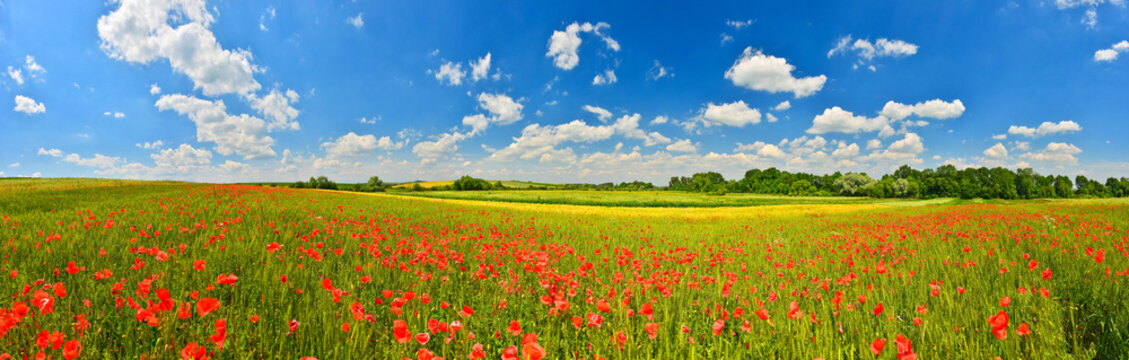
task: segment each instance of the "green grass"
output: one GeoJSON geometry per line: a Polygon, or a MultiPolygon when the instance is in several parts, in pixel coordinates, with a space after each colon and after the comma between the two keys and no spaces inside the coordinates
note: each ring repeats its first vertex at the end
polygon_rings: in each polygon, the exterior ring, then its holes
{"type": "MultiPolygon", "coordinates": [[[[1,313],[23,302],[33,309],[0,338],[0,354],[31,358],[41,350],[35,339],[45,330],[82,343],[82,358],[175,359],[188,342],[202,344],[218,359],[293,359],[311,355],[320,359],[416,358],[422,347],[446,359],[466,359],[474,344],[481,344],[487,359],[497,359],[508,346],[522,347],[522,337],[507,333],[510,321],[517,321],[552,358],[673,359],[767,358],[790,359],[875,359],[867,348],[877,337],[889,340],[879,359],[895,359],[897,334],[909,338],[919,358],[1122,358],[1129,350],[1129,256],[1129,201],[1094,200],[893,207],[887,202],[740,207],[670,208],[599,207],[434,199],[392,195],[179,183],[91,181],[79,186],[38,179],[15,190],[0,189],[0,273],[1,313]],[[393,321],[404,320],[413,334],[428,332],[428,319],[465,326],[447,343],[448,333],[436,332],[426,345],[394,341],[393,321]],[[190,317],[179,319],[176,310],[155,312],[156,327],[137,321],[138,309],[156,307],[159,289],[168,290],[177,307],[191,303],[190,317]],[[1003,310],[1010,316],[1006,340],[993,338],[987,318],[1003,310]],[[193,294],[223,303],[216,312],[200,317],[193,294]],[[218,319],[226,319],[227,337],[221,351],[210,339],[218,319]],[[601,327],[573,327],[572,317],[586,318],[589,313],[603,315],[601,327]],[[54,312],[45,313],[32,302],[38,290],[54,300],[54,312]],[[417,294],[397,311],[389,305],[407,291],[417,294]],[[81,337],[74,325],[79,314],[91,323],[81,337]],[[54,297],[48,284],[65,284],[67,297],[54,297]],[[217,285],[220,273],[239,277],[233,285],[217,285]],[[653,321],[638,313],[646,303],[654,306],[653,321]],[[1028,324],[1033,334],[1021,337],[1015,332],[1020,323],[1028,324]],[[803,315],[791,320],[787,315],[793,301],[803,315]],[[654,322],[657,338],[649,339],[644,326],[654,322]],[[85,269],[72,274],[65,270],[70,261],[85,269]],[[111,271],[111,277],[95,281],[94,272],[111,271]],[[474,308],[474,316],[458,315],[463,306],[474,308]],[[771,323],[752,314],[763,307],[771,323]],[[878,303],[886,308],[878,317],[871,312],[878,303]],[[276,241],[282,250],[268,252],[266,246],[276,241]],[[290,334],[289,321],[301,322],[298,330],[290,334]],[[998,305],[1002,297],[1012,298],[1008,308],[998,305]],[[1090,253],[1105,251],[1101,264],[1090,253]],[[355,319],[353,303],[364,307],[355,319]],[[722,319],[720,336],[711,330],[722,319]]],[[[46,349],[46,355],[62,359],[61,349],[46,349]]]]}

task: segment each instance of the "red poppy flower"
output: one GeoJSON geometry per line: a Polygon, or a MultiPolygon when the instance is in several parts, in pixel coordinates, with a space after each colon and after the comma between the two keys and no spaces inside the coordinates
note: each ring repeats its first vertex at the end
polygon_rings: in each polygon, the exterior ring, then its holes
{"type": "Polygon", "coordinates": [[[207,315],[216,310],[220,308],[221,305],[219,300],[214,298],[203,298],[197,302],[196,306],[197,314],[202,317],[207,315]]]}

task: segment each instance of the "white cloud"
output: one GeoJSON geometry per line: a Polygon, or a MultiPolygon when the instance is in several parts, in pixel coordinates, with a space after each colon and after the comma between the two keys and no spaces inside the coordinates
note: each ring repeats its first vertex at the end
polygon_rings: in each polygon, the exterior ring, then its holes
{"type": "Polygon", "coordinates": [[[758,124],[761,120],[761,114],[758,109],[750,108],[742,99],[732,103],[717,105],[709,103],[705,109],[701,110],[701,115],[697,118],[707,126],[724,125],[738,127],[743,127],[747,124],[758,124]]]}
{"type": "Polygon", "coordinates": [[[253,108],[261,115],[265,118],[270,120],[268,123],[268,131],[279,129],[292,130],[299,130],[299,123],[293,120],[299,115],[299,111],[290,105],[299,101],[299,93],[289,89],[285,92],[281,92],[276,89],[272,89],[267,95],[260,98],[254,94],[248,94],[247,99],[253,108]]]}
{"type": "Polygon", "coordinates": [[[63,161],[81,166],[92,167],[100,169],[107,169],[112,168],[117,164],[123,160],[118,157],[112,157],[100,154],[94,154],[94,156],[90,158],[82,158],[80,155],[72,153],[62,157],[63,161]]]}
{"type": "Polygon", "coordinates": [[[485,78],[488,76],[491,66],[491,54],[487,53],[483,58],[479,58],[477,62],[471,62],[472,76],[472,80],[477,81],[485,78]]]}
{"type": "Polygon", "coordinates": [[[1109,48],[1096,51],[1093,57],[1095,62],[1111,62],[1117,59],[1120,53],[1129,51],[1129,41],[1124,40],[1114,44],[1109,48]]]}
{"type": "Polygon", "coordinates": [[[386,150],[394,150],[399,149],[406,145],[406,141],[398,143],[392,141],[389,136],[384,136],[378,139],[376,136],[370,134],[366,135],[358,135],[352,131],[332,141],[321,144],[325,151],[328,157],[354,157],[363,155],[378,148],[386,150]]]}
{"type": "Polygon", "coordinates": [[[766,91],[771,93],[790,92],[797,98],[809,96],[821,90],[827,79],[824,75],[810,77],[796,78],[791,74],[795,67],[787,63],[786,59],[762,54],[761,50],[754,51],[752,47],[747,47],[741,56],[725,74],[725,78],[731,80],[735,85],[758,91],[766,91]]]}
{"type": "Polygon", "coordinates": [[[889,146],[888,150],[893,152],[907,154],[917,154],[924,151],[922,140],[916,133],[907,133],[903,139],[896,141],[889,146]]]}
{"type": "Polygon", "coordinates": [[[670,68],[664,67],[658,60],[654,60],[653,65],[647,72],[647,78],[656,81],[665,77],[674,77],[675,75],[670,68]]]}
{"type": "Polygon", "coordinates": [[[765,115],[766,119],[769,123],[774,123],[778,121],[778,118],[774,115],[770,113],[766,113],[765,115]]]}
{"type": "Polygon", "coordinates": [[[730,35],[723,33],[719,36],[721,36],[721,42],[720,40],[721,45],[734,41],[734,38],[730,35]]]}
{"type": "Polygon", "coordinates": [[[515,158],[526,159],[532,159],[540,157],[545,152],[554,151],[556,146],[566,142],[589,143],[608,139],[617,133],[626,137],[640,139],[648,146],[660,143],[667,143],[671,140],[654,132],[649,134],[638,128],[639,114],[621,116],[614,124],[605,126],[591,126],[578,119],[564,124],[543,126],[539,124],[532,124],[523,129],[520,137],[514,139],[513,143],[504,148],[498,150],[489,157],[490,160],[501,161],[510,160],[515,158]]]}
{"type": "Polygon", "coordinates": [[[515,122],[523,118],[522,111],[524,106],[507,95],[501,94],[494,94],[482,93],[478,96],[479,106],[485,109],[495,117],[491,122],[500,125],[507,125],[515,122]]]}
{"type": "Polygon", "coordinates": [[[1095,28],[1097,24],[1097,7],[1104,4],[1111,4],[1125,8],[1126,0],[1055,0],[1056,6],[1061,10],[1065,10],[1082,7],[1086,8],[1083,16],[1080,22],[1091,30],[1095,28]]]}
{"type": "Polygon", "coordinates": [[[785,152],[775,145],[771,144],[765,144],[756,151],[756,155],[763,157],[777,159],[783,159],[789,157],[785,152]]]}
{"type": "Polygon", "coordinates": [[[150,85],[149,93],[152,95],[156,95],[161,93],[161,88],[155,83],[154,83],[150,85]]]}
{"type": "Polygon", "coordinates": [[[210,101],[179,94],[163,95],[155,104],[161,111],[172,110],[186,116],[196,124],[198,142],[213,142],[217,145],[214,150],[223,155],[229,155],[233,153],[241,155],[246,159],[274,156],[275,152],[270,148],[274,143],[274,139],[266,135],[267,125],[263,120],[246,114],[237,115],[229,115],[222,100],[210,101]]]}
{"type": "Polygon", "coordinates": [[[24,79],[22,75],[22,70],[15,68],[11,66],[7,66],[7,70],[9,77],[16,81],[17,85],[21,85],[24,83],[24,79]]]}
{"type": "Polygon", "coordinates": [[[601,74],[597,74],[594,78],[592,84],[595,85],[610,85],[616,83],[617,79],[616,75],[612,69],[607,69],[601,74]]]}
{"type": "Polygon", "coordinates": [[[836,150],[832,152],[831,156],[837,158],[849,158],[857,156],[859,154],[860,148],[857,144],[853,143],[846,145],[846,142],[840,142],[839,146],[836,150]]]}
{"type": "Polygon", "coordinates": [[[785,100],[773,107],[773,111],[777,111],[778,112],[787,110],[791,108],[791,103],[787,100],[785,100]]]}
{"type": "Polygon", "coordinates": [[[588,105],[584,105],[583,110],[591,113],[597,115],[597,117],[600,121],[605,122],[611,118],[613,114],[609,111],[605,109],[599,107],[588,105]]]}
{"type": "Polygon", "coordinates": [[[346,18],[346,23],[347,23],[353,26],[358,29],[362,28],[364,26],[363,13],[359,13],[355,16],[346,18]]]}
{"type": "Polygon", "coordinates": [[[690,139],[683,139],[675,142],[667,146],[666,149],[667,151],[678,152],[683,152],[690,153],[698,151],[698,147],[696,144],[692,143],[690,139]]]}
{"type": "Polygon", "coordinates": [[[245,50],[229,50],[223,49],[209,28],[215,20],[203,1],[191,0],[158,1],[154,0],[122,0],[116,10],[99,18],[97,26],[102,49],[113,58],[137,63],[146,64],[158,59],[167,59],[173,70],[186,75],[194,82],[194,86],[208,96],[228,94],[248,94],[261,88],[260,84],[253,78],[253,74],[258,68],[251,64],[252,54],[245,50]]]}
{"type": "Polygon", "coordinates": [[[1073,156],[1083,151],[1072,144],[1051,142],[1041,152],[1032,152],[1021,155],[1021,157],[1034,161],[1063,165],[1073,165],[1077,164],[1077,158],[1073,156]]]}
{"type": "Polygon", "coordinates": [[[276,16],[276,9],[272,6],[268,6],[265,10],[263,14],[260,15],[259,23],[259,27],[261,31],[269,31],[269,29],[266,25],[267,20],[273,20],[276,16]]]}
{"type": "Polygon", "coordinates": [[[1008,152],[1002,143],[997,143],[989,148],[983,151],[984,156],[990,159],[994,159],[998,160],[1000,159],[1004,159],[1008,157],[1008,152]]]}
{"type": "Polygon", "coordinates": [[[448,85],[456,86],[462,84],[462,79],[466,76],[466,72],[462,68],[461,64],[448,61],[447,63],[441,65],[440,69],[434,73],[435,78],[442,84],[445,80],[448,85]]]}
{"type": "Polygon", "coordinates": [[[564,70],[571,70],[578,64],[579,60],[578,49],[582,42],[579,33],[593,33],[602,39],[606,44],[608,49],[618,52],[620,48],[619,44],[609,36],[605,35],[602,31],[610,27],[608,23],[600,22],[594,25],[590,23],[581,24],[574,22],[566,27],[565,31],[554,31],[549,40],[546,56],[554,58],[554,65],[558,68],[564,70]]]}
{"type": "Polygon", "coordinates": [[[887,102],[879,114],[895,121],[900,121],[913,114],[915,114],[920,117],[942,120],[961,116],[965,110],[962,102],[958,98],[949,103],[939,99],[934,99],[912,105],[903,104],[892,101],[887,102]]]}
{"type": "Polygon", "coordinates": [[[140,143],[136,144],[137,147],[145,149],[158,149],[164,145],[163,141],[159,140],[156,140],[158,141],[140,143]]]}
{"type": "Polygon", "coordinates": [[[1013,125],[1009,127],[1008,133],[1014,135],[1019,135],[1032,138],[1061,133],[1065,133],[1081,131],[1082,127],[1077,123],[1071,120],[1067,120],[1056,123],[1050,122],[1042,122],[1037,128],[1033,128],[1025,126],[1019,126],[1013,125]]]}
{"type": "Polygon", "coordinates": [[[19,165],[22,165],[18,162],[14,163],[13,163],[8,166],[14,168],[21,166],[19,165]]]}
{"type": "Polygon", "coordinates": [[[40,148],[38,151],[38,155],[45,155],[55,157],[60,157],[64,156],[64,154],[61,150],[57,149],[49,149],[40,148]]]}
{"type": "Polygon", "coordinates": [[[441,134],[436,140],[419,142],[412,148],[412,152],[420,158],[426,163],[437,161],[438,158],[454,152],[458,150],[458,143],[470,137],[470,135],[457,132],[441,134]]]}
{"type": "Polygon", "coordinates": [[[21,95],[16,95],[14,99],[15,106],[13,111],[21,112],[27,115],[31,115],[39,113],[43,113],[46,111],[44,103],[38,103],[31,98],[21,95]]]}
{"type": "Polygon", "coordinates": [[[997,134],[990,137],[994,140],[1006,140],[1007,136],[1007,134],[997,134]]]}
{"type": "Polygon", "coordinates": [[[28,73],[29,76],[35,77],[39,74],[46,73],[46,70],[36,62],[34,57],[30,55],[25,55],[25,63],[24,68],[28,73]]]}
{"type": "Polygon", "coordinates": [[[201,166],[210,164],[212,156],[211,152],[205,149],[198,149],[194,148],[188,144],[181,144],[180,147],[164,149],[150,155],[154,162],[157,166],[177,169],[179,171],[186,171],[189,167],[201,166]]]}
{"type": "Polygon", "coordinates": [[[1014,149],[1022,151],[1027,151],[1031,149],[1030,144],[1030,142],[1018,141],[1014,141],[1013,144],[1014,149]]]}
{"type": "Polygon", "coordinates": [[[740,30],[745,27],[747,27],[753,24],[755,20],[749,19],[743,21],[727,20],[725,25],[732,27],[736,30],[740,30]]]}
{"type": "Polygon", "coordinates": [[[661,116],[656,116],[652,121],[651,119],[650,125],[654,125],[665,124],[669,122],[670,120],[667,116],[663,115],[659,115],[661,116]]]}
{"type": "Polygon", "coordinates": [[[847,35],[840,38],[836,43],[835,47],[828,51],[827,56],[829,58],[837,54],[843,54],[852,53],[857,57],[857,61],[854,66],[856,69],[860,66],[865,66],[873,71],[877,69],[873,66],[868,64],[876,58],[888,57],[897,58],[909,56],[916,54],[918,49],[917,45],[900,40],[881,38],[873,43],[866,39],[853,39],[851,35],[847,35]]]}
{"type": "Polygon", "coordinates": [[[245,172],[251,169],[250,165],[230,160],[226,160],[219,168],[225,171],[233,173],[241,172],[245,172]]]}
{"type": "Polygon", "coordinates": [[[888,126],[889,120],[884,116],[879,116],[874,118],[870,118],[860,115],[856,115],[837,106],[825,110],[822,114],[815,116],[812,127],[805,131],[810,134],[822,134],[830,132],[852,133],[876,131],[881,130],[888,126]]]}
{"type": "Polygon", "coordinates": [[[867,144],[866,149],[870,150],[871,149],[876,149],[881,147],[882,145],[882,141],[878,139],[872,139],[867,142],[867,144]]]}
{"type": "Polygon", "coordinates": [[[104,112],[103,115],[106,116],[111,116],[118,119],[126,117],[125,116],[125,114],[120,112],[104,112]]]}

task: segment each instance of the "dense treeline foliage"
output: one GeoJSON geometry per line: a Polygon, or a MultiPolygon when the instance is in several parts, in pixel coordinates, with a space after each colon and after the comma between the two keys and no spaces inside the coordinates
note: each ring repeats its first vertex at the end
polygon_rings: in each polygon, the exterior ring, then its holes
{"type": "Polygon", "coordinates": [[[805,173],[792,173],[774,168],[748,170],[743,178],[727,180],[720,174],[715,172],[696,173],[689,177],[671,177],[668,189],[673,190],[722,194],[732,192],[789,195],[803,195],[826,196],[832,195],[865,196],[880,198],[927,198],[950,197],[956,198],[1017,199],[1082,197],[1129,197],[1129,178],[1108,178],[1104,183],[1081,175],[1075,177],[1073,182],[1069,177],[1037,174],[1030,167],[1014,171],[1003,168],[970,168],[959,170],[954,166],[946,165],[933,169],[918,170],[904,165],[891,174],[887,174],[876,180],[863,173],[842,174],[838,172],[821,176],[805,173]]]}
{"type": "MultiPolygon", "coordinates": [[[[773,168],[748,170],[742,179],[727,179],[718,172],[696,173],[689,177],[672,177],[666,190],[719,194],[731,193],[747,193],[802,196],[864,196],[878,198],[954,198],[1015,199],[1093,197],[1129,197],[1129,178],[1108,178],[1103,182],[1080,175],[1072,179],[1066,176],[1041,175],[1028,168],[1013,170],[1002,168],[970,168],[958,170],[955,166],[946,165],[933,169],[918,170],[904,165],[894,172],[875,179],[864,173],[839,173],[817,175],[800,172],[794,173],[773,168]]],[[[290,187],[368,192],[393,190],[377,176],[372,176],[366,184],[338,184],[323,175],[304,182],[296,182],[290,187]]],[[[476,191],[481,190],[516,190],[497,181],[493,182],[466,175],[448,185],[424,188],[417,184],[405,190],[415,191],[436,190],[476,191]]],[[[567,190],[630,191],[664,190],[646,182],[633,182],[590,184],[567,184],[559,188],[567,190]]],[[[521,189],[528,190],[542,190],[546,187],[530,186],[521,189]]]]}

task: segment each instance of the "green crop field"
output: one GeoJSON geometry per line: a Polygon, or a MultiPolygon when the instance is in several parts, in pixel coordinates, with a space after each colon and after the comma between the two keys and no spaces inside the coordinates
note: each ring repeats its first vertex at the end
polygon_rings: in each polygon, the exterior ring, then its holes
{"type": "Polygon", "coordinates": [[[438,191],[407,193],[397,193],[404,195],[435,198],[527,203],[643,207],[722,207],[797,204],[836,204],[903,203],[907,205],[922,204],[944,204],[952,199],[934,199],[927,202],[910,200],[872,199],[857,197],[833,197],[783,196],[741,193],[722,195],[715,195],[675,191],[597,191],[575,190],[530,190],[528,191],[438,191]]]}
{"type": "Polygon", "coordinates": [[[945,201],[898,202],[845,199],[689,195],[674,193],[555,192],[491,193],[468,193],[468,197],[502,202],[229,185],[88,180],[0,180],[0,235],[4,240],[0,275],[0,358],[293,359],[310,356],[322,359],[522,359],[526,358],[639,359],[782,359],[965,358],[971,359],[1122,358],[1129,352],[1129,203],[1124,200],[1070,200],[952,205],[945,201]],[[668,207],[615,207],[525,203],[538,198],[563,203],[661,204],[668,207]],[[677,208],[714,202],[757,206],[677,208]]]}

